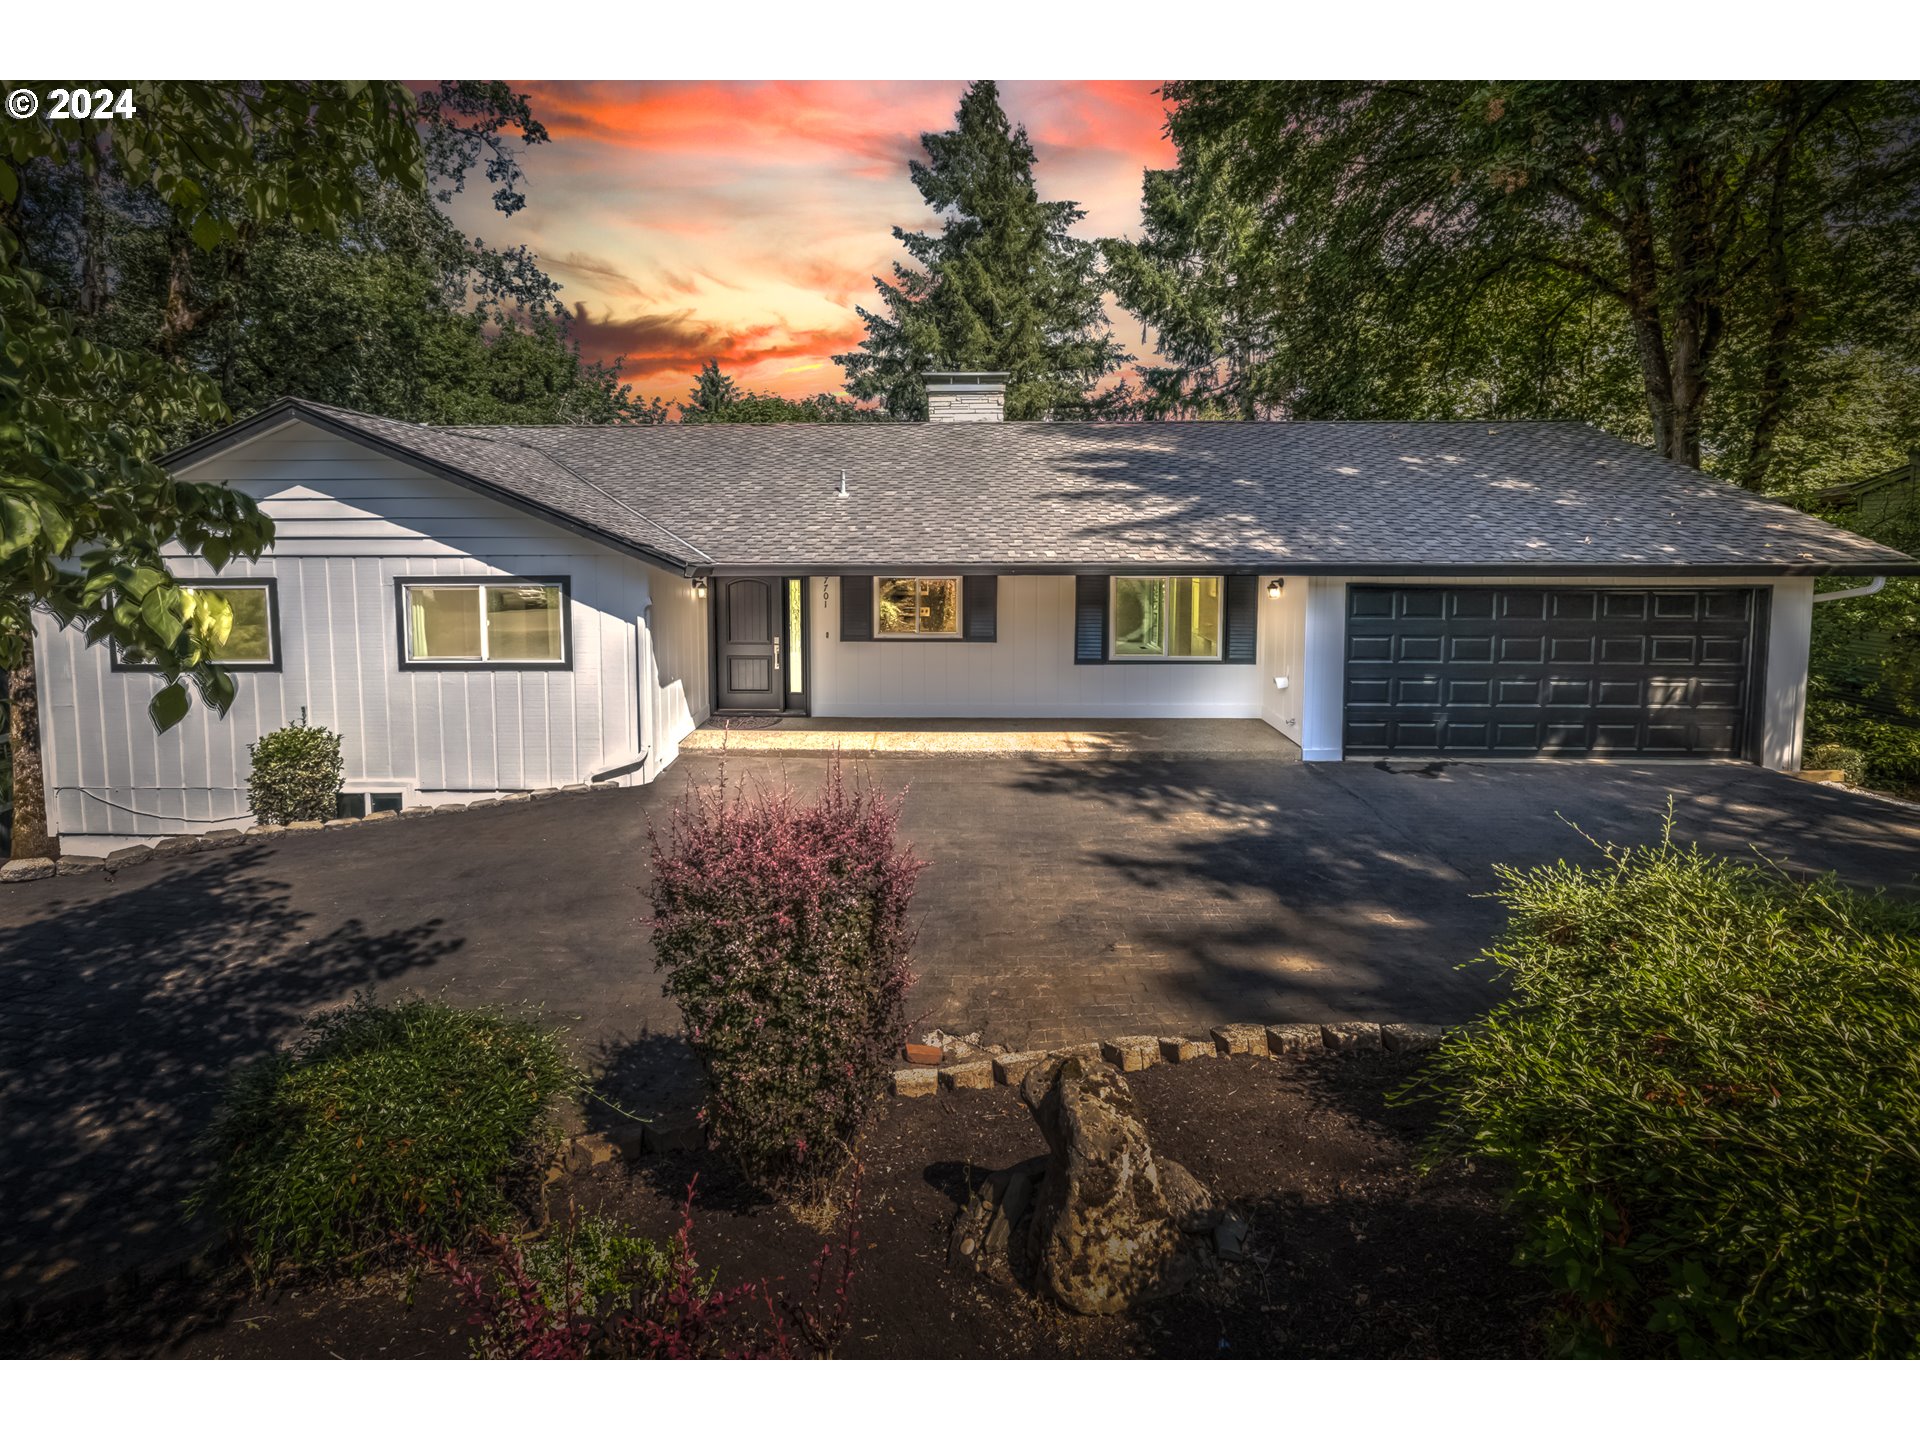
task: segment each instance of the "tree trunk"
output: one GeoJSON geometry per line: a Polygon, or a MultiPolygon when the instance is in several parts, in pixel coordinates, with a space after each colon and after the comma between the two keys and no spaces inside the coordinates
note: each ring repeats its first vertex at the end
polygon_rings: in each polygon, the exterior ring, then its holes
{"type": "Polygon", "coordinates": [[[21,661],[8,672],[9,733],[12,773],[11,860],[59,857],[58,841],[48,833],[37,698],[37,682],[31,638],[24,643],[21,661]]]}

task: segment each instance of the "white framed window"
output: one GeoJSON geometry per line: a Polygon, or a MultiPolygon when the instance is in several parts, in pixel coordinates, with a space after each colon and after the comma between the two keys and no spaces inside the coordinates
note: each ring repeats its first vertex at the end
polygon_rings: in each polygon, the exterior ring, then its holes
{"type": "Polygon", "coordinates": [[[1117,660],[1219,661],[1222,653],[1224,582],[1219,575],[1181,575],[1177,576],[1114,576],[1111,583],[1111,658],[1117,660]]]}
{"type": "Polygon", "coordinates": [[[396,585],[400,618],[402,668],[570,668],[568,586],[564,576],[524,579],[469,581],[453,578],[397,579],[396,585]]]}
{"type": "Polygon", "coordinates": [[[961,580],[957,577],[941,577],[878,577],[874,582],[874,637],[884,639],[961,639],[961,580]]]}
{"type": "MultiPolygon", "coordinates": [[[[229,581],[181,586],[190,601],[202,596],[213,596],[225,602],[230,616],[225,636],[209,648],[209,657],[221,667],[239,670],[280,670],[280,654],[276,586],[270,578],[252,581],[229,581]]],[[[143,670],[156,668],[152,660],[138,649],[123,649],[116,645],[112,653],[113,669],[143,670]]]]}

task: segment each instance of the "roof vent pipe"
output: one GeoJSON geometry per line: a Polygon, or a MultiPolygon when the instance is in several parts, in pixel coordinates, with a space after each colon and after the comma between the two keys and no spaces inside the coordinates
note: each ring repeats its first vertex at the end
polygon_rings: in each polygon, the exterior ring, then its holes
{"type": "Polygon", "coordinates": [[[836,495],[843,498],[848,495],[848,488],[846,471],[842,469],[839,475],[839,481],[836,495]]]}
{"type": "Polygon", "coordinates": [[[1010,372],[962,371],[929,371],[922,373],[928,399],[928,420],[935,423],[1002,421],[1004,417],[1006,388],[1010,372]]]}

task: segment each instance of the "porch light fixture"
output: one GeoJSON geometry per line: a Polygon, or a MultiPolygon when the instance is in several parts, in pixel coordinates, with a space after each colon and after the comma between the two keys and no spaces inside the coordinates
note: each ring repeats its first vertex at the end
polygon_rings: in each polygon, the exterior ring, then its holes
{"type": "Polygon", "coordinates": [[[692,584],[694,599],[703,600],[707,597],[707,579],[703,576],[695,576],[692,584]]]}
{"type": "Polygon", "coordinates": [[[1267,593],[1270,598],[1279,598],[1282,592],[1284,582],[1283,578],[1277,577],[1269,581],[1267,587],[1267,593]]]}

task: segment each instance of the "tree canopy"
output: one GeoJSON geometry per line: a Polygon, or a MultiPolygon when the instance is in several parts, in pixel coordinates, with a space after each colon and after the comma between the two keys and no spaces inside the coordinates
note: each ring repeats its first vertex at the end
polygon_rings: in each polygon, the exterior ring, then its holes
{"type": "Polygon", "coordinates": [[[869,333],[857,350],[832,357],[847,372],[849,393],[858,399],[878,399],[895,419],[925,419],[928,407],[921,375],[931,368],[990,370],[1009,372],[1005,414],[1012,420],[1090,413],[1097,383],[1131,358],[1110,336],[1096,246],[1070,234],[1086,212],[1071,201],[1041,201],[1034,180],[1035,153],[1023,127],[1011,125],[992,81],[981,81],[966,89],[952,130],[921,135],[927,160],[909,162],[910,178],[944,224],[938,233],[892,230],[914,264],[895,263],[892,281],[875,278],[882,310],[858,309],[869,333]]]}
{"type": "Polygon", "coordinates": [[[708,359],[696,375],[688,400],[678,406],[682,423],[697,424],[857,423],[883,421],[890,418],[884,411],[859,405],[841,396],[823,393],[797,400],[743,389],[720,368],[718,359],[708,359]]]}
{"type": "Polygon", "coordinates": [[[1755,489],[1876,468],[1920,439],[1920,340],[1910,319],[1920,301],[1920,86],[1864,83],[1178,82],[1165,88],[1178,166],[1146,176],[1143,237],[1106,246],[1115,293],[1157,333],[1168,365],[1147,372],[1146,408],[1160,412],[1399,418],[1565,416],[1590,420],[1755,489]]]}

